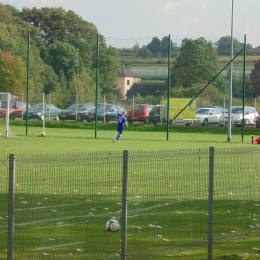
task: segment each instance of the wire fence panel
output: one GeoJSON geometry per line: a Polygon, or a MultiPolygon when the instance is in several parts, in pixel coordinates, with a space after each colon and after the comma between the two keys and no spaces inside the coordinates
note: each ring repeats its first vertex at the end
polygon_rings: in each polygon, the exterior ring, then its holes
{"type": "Polygon", "coordinates": [[[239,149],[234,148],[230,149],[223,149],[216,148],[215,154],[214,199],[214,252],[215,256],[221,252],[222,255],[228,252],[232,251],[245,257],[249,254],[256,254],[258,250],[257,239],[260,233],[260,179],[258,162],[259,160],[259,147],[254,147],[239,149]],[[241,245],[247,244],[247,250],[241,245]]]}
{"type": "Polygon", "coordinates": [[[180,254],[184,252],[188,254],[197,248],[204,248],[206,251],[207,233],[207,204],[208,168],[209,156],[208,149],[199,149],[195,151],[187,149],[187,150],[150,151],[138,152],[130,152],[129,160],[128,211],[128,259],[162,259],[159,257],[167,257],[180,254]]]}
{"type": "Polygon", "coordinates": [[[9,178],[8,180],[9,172],[9,160],[7,156],[0,156],[0,202],[1,200],[0,207],[0,259],[5,259],[5,257],[7,253],[7,238],[8,218],[8,213],[7,215],[8,209],[8,184],[9,178]]]}
{"type": "MultiPolygon", "coordinates": [[[[214,180],[213,205],[209,205],[209,175],[210,169],[209,148],[141,151],[128,151],[128,172],[124,172],[123,152],[101,152],[25,155],[16,155],[15,163],[14,238],[14,259],[42,259],[46,257],[53,259],[120,259],[153,259],[162,260],[171,257],[178,259],[206,259],[208,248],[208,229],[213,228],[213,253],[214,258],[235,254],[245,257],[249,256],[257,256],[260,227],[260,188],[258,164],[260,154],[258,145],[249,147],[235,148],[215,148],[214,161],[214,180]],[[121,224],[123,213],[127,214],[126,243],[126,257],[121,256],[123,230],[121,227],[118,232],[107,232],[106,227],[107,221],[114,218],[121,224]],[[127,212],[122,212],[123,177],[123,173],[128,175],[127,182],[127,212]],[[213,208],[213,227],[209,225],[209,207],[213,208]]],[[[0,187],[1,204],[0,213],[0,259],[7,259],[7,246],[8,214],[8,175],[9,159],[3,155],[0,159],[1,182],[0,187]]]]}
{"type": "Polygon", "coordinates": [[[53,259],[67,259],[71,257],[78,259],[114,259],[115,255],[120,253],[120,232],[112,233],[106,231],[105,225],[110,218],[115,217],[120,221],[121,211],[121,181],[122,153],[114,152],[106,152],[102,153],[35,155],[17,156],[16,188],[15,211],[15,259],[40,259],[44,256],[49,256],[53,259]]]}

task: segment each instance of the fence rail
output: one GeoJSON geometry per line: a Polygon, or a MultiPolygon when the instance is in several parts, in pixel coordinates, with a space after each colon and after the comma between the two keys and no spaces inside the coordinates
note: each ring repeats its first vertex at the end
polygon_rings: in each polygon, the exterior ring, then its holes
{"type": "Polygon", "coordinates": [[[0,216],[0,259],[41,259],[48,255],[52,259],[165,259],[171,257],[182,260],[186,255],[190,259],[197,259],[198,253],[206,260],[230,254],[255,254],[260,232],[260,179],[258,165],[260,155],[258,145],[246,148],[212,148],[141,151],[97,152],[65,154],[41,154],[0,156],[0,171],[1,175],[0,192],[1,201],[0,216]],[[107,221],[115,217],[121,225],[119,232],[108,232],[105,227],[107,221]],[[12,185],[13,185],[13,198],[10,193],[12,185]]]}

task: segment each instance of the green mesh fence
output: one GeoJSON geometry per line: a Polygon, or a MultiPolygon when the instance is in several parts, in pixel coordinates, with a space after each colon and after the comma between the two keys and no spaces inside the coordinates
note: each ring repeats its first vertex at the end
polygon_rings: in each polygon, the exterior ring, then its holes
{"type": "Polygon", "coordinates": [[[0,259],[6,259],[7,249],[7,240],[8,220],[8,186],[9,166],[9,161],[7,156],[0,156],[0,197],[1,201],[0,212],[0,259]]]}
{"type": "Polygon", "coordinates": [[[260,229],[260,206],[259,202],[260,194],[259,168],[258,170],[259,150],[257,146],[252,149],[216,149],[215,153],[214,198],[214,255],[225,254],[229,252],[240,253],[243,257],[247,257],[259,253],[256,238],[259,237],[260,229]],[[242,247],[244,244],[248,244],[247,248],[242,247]]]}
{"type": "Polygon", "coordinates": [[[171,257],[177,254],[183,253],[188,255],[193,250],[200,248],[206,251],[207,245],[207,196],[209,160],[209,156],[208,149],[199,149],[195,151],[188,149],[186,150],[173,150],[159,151],[137,152],[130,152],[129,160],[128,195],[128,253],[129,259],[164,259],[160,257],[171,257]]]}
{"type": "MultiPolygon", "coordinates": [[[[214,205],[209,205],[209,148],[141,151],[128,151],[127,215],[126,252],[126,259],[167,259],[171,257],[178,259],[206,259],[208,247],[208,206],[213,207],[213,254],[214,258],[235,254],[244,257],[257,257],[260,228],[259,218],[260,212],[260,188],[258,164],[259,158],[259,146],[236,148],[215,148],[214,163],[214,205]]],[[[14,259],[87,259],[121,259],[121,249],[122,227],[116,232],[108,232],[104,226],[109,219],[115,218],[122,223],[123,152],[90,152],[86,153],[33,155],[16,155],[14,222],[14,259]]],[[[0,186],[2,206],[0,210],[0,259],[7,259],[7,250],[8,158],[1,156],[1,181],[0,186]]]]}

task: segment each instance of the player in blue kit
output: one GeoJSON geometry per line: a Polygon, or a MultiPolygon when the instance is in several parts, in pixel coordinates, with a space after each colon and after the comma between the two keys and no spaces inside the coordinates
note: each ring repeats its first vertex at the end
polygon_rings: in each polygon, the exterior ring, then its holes
{"type": "Polygon", "coordinates": [[[124,126],[126,125],[128,128],[128,124],[126,120],[125,112],[122,112],[120,115],[120,110],[122,106],[120,106],[118,110],[118,122],[117,129],[118,133],[117,137],[113,139],[113,142],[117,141],[118,142],[124,131],[124,126]]]}

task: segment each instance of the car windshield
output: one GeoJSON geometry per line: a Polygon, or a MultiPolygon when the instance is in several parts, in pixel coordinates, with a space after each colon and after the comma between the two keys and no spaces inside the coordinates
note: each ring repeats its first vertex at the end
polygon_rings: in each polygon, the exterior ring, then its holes
{"type": "MultiPolygon", "coordinates": [[[[43,109],[43,104],[41,103],[36,103],[38,104],[33,104],[35,105],[31,106],[31,110],[36,109],[40,109],[38,110],[43,109]]],[[[46,104],[44,104],[44,110],[46,108],[46,104]]]]}
{"type": "Polygon", "coordinates": [[[81,109],[85,106],[82,104],[74,104],[72,105],[68,108],[66,109],[69,110],[73,110],[73,111],[77,109],[78,110],[83,110],[81,109]]]}
{"type": "Polygon", "coordinates": [[[98,106],[98,110],[101,111],[105,110],[106,111],[110,111],[112,107],[112,105],[107,105],[101,104],[98,106]]]}
{"type": "Polygon", "coordinates": [[[209,109],[198,109],[196,113],[199,114],[203,114],[207,115],[209,113],[209,109]]]}
{"type": "Polygon", "coordinates": [[[231,109],[231,113],[233,113],[242,114],[243,112],[243,111],[242,107],[235,107],[231,109]]]}
{"type": "Polygon", "coordinates": [[[68,110],[76,110],[76,104],[75,104],[71,105],[71,106],[66,109],[68,110]]]}

